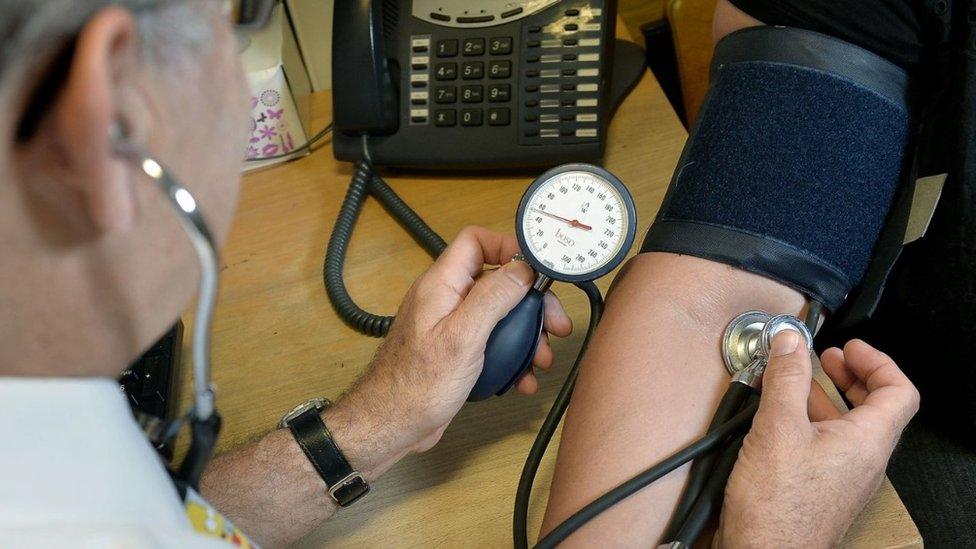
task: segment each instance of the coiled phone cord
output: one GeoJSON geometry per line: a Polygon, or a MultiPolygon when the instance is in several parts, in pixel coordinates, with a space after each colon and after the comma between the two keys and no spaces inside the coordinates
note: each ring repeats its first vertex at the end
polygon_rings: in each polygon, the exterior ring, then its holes
{"type": "Polygon", "coordinates": [[[602,316],[604,304],[599,288],[591,281],[576,283],[576,286],[585,292],[589,300],[590,306],[589,324],[577,357],[561,389],[549,411],[526,458],[517,489],[513,518],[513,538],[516,549],[524,549],[528,547],[527,530],[527,516],[532,486],[542,459],[550,442],[569,403],[577,380],[581,363],[596,327],[602,316]]]}
{"type": "Polygon", "coordinates": [[[368,195],[374,196],[394,219],[398,221],[432,258],[436,258],[447,246],[446,242],[408,205],[386,183],[373,169],[369,155],[366,135],[362,137],[364,159],[357,162],[354,174],[342,204],[328,244],[323,270],[324,285],[335,311],[349,326],[364,334],[374,337],[385,337],[395,317],[373,314],[358,306],[349,293],[344,282],[343,269],[350,240],[361,209],[368,195]]]}

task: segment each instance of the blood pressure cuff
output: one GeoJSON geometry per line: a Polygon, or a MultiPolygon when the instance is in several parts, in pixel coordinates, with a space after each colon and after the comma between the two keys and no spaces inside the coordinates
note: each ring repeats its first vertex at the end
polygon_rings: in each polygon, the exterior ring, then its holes
{"type": "Polygon", "coordinates": [[[711,71],[711,86],[690,134],[662,207],[643,244],[642,252],[659,251],[691,255],[725,263],[778,280],[836,310],[864,276],[906,166],[909,137],[908,76],[902,69],[868,51],[820,33],[798,29],[769,26],[748,28],[728,35],[717,44],[711,71]]]}

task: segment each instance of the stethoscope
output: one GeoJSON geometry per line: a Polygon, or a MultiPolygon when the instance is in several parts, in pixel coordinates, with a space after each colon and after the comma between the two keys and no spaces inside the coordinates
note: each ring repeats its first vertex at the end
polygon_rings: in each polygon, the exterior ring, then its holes
{"type": "Polygon", "coordinates": [[[172,441],[184,425],[190,426],[191,442],[188,451],[178,469],[172,473],[176,478],[196,490],[203,472],[212,456],[221,425],[221,418],[216,409],[214,389],[211,384],[210,349],[211,327],[218,286],[217,248],[197,201],[187,188],[177,181],[163,165],[151,157],[135,144],[127,141],[117,129],[115,137],[115,154],[131,163],[152,180],[173,208],[197,255],[201,267],[200,282],[193,329],[192,355],[193,361],[193,407],[182,417],[167,422],[143,415],[139,417],[140,423],[148,438],[157,446],[172,441]]]}

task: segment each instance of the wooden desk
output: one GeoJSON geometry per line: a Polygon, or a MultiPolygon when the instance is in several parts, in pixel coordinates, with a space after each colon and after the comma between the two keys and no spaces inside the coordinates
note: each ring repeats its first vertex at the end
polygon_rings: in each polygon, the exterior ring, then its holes
{"type": "MultiPolygon", "coordinates": [[[[348,387],[367,365],[379,341],[360,335],[345,326],[333,312],[323,289],[321,270],[327,240],[350,177],[350,165],[334,161],[329,146],[309,157],[245,177],[238,212],[222,258],[221,291],[214,325],[213,346],[214,378],[225,423],[218,451],[225,451],[267,433],[287,409],[308,398],[321,395],[335,397],[348,387]]],[[[542,391],[534,399],[510,395],[465,407],[433,451],[408,458],[375,483],[373,493],[354,508],[340,513],[297,545],[301,547],[501,547],[511,546],[511,516],[516,484],[526,454],[580,344],[583,328],[570,338],[553,343],[558,366],[542,378],[542,391]]],[[[687,135],[653,77],[648,73],[617,113],[610,130],[605,165],[629,185],[637,201],[642,236],[659,206],[687,135]]],[[[465,225],[476,224],[511,233],[516,205],[531,175],[494,175],[477,177],[425,176],[389,175],[388,182],[441,234],[449,238],[465,225]]],[[[352,242],[345,277],[354,298],[371,312],[392,313],[412,280],[430,264],[430,259],[372,199],[366,204],[352,242]]],[[[919,534],[887,481],[847,536],[849,547],[897,547],[919,545],[919,534]]],[[[541,465],[529,519],[534,533],[539,528],[553,468],[554,450],[541,465]]],[[[555,288],[578,327],[586,327],[587,306],[579,290],[558,284],[555,288]]],[[[330,95],[322,92],[313,99],[314,127],[320,127],[331,119],[330,95]]],[[[613,276],[600,281],[605,291],[613,276]]]]}

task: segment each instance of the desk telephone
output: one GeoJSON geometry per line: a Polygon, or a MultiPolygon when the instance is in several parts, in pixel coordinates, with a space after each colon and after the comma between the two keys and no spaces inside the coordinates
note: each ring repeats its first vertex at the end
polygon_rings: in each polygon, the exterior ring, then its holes
{"type": "Polygon", "coordinates": [[[335,1],[333,51],[334,125],[333,147],[336,159],[354,161],[362,157],[361,135],[369,135],[369,151],[373,166],[476,169],[551,166],[565,162],[594,161],[602,157],[608,123],[614,109],[642,72],[642,55],[634,44],[615,41],[616,0],[530,0],[519,2],[492,0],[339,0],[335,1]],[[613,60],[618,47],[633,60],[638,55],[636,76],[632,62],[616,84],[613,80],[613,60]]]}

